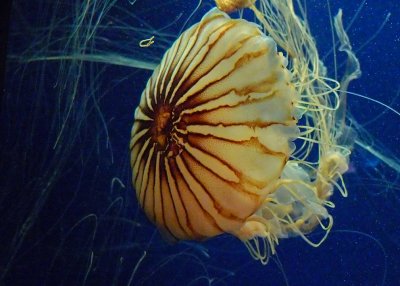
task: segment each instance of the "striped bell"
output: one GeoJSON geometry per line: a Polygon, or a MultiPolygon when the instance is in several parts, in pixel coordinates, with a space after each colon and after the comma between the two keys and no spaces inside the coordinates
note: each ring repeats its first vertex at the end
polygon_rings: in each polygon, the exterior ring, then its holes
{"type": "Polygon", "coordinates": [[[185,31],[165,54],[160,64],[155,70],[142,94],[140,103],[136,110],[130,141],[132,178],[138,201],[149,219],[167,236],[176,240],[185,239],[203,239],[227,232],[242,238],[240,233],[249,217],[255,213],[268,195],[274,191],[283,169],[293,149],[291,142],[297,131],[296,120],[293,116],[295,92],[290,82],[290,73],[286,68],[287,62],[283,55],[277,52],[276,43],[260,31],[259,27],[243,19],[231,19],[227,14],[213,8],[201,21],[185,31]]]}

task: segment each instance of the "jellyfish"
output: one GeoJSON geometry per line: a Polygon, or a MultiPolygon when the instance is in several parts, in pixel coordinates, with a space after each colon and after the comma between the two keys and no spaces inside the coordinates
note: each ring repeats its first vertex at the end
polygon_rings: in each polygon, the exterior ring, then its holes
{"type": "Polygon", "coordinates": [[[227,13],[233,12],[239,9],[245,8],[248,7],[253,7],[255,0],[216,0],[215,2],[218,8],[219,9],[227,13]]]}
{"type": "Polygon", "coordinates": [[[130,141],[132,176],[137,198],[146,215],[169,240],[201,240],[225,233],[232,234],[244,242],[253,258],[266,265],[280,239],[299,235],[312,246],[320,246],[333,226],[333,219],[326,208],[335,207],[330,198],[335,188],[347,197],[347,191],[342,176],[347,170],[351,143],[338,140],[345,127],[337,128],[339,124],[345,125],[337,116],[342,107],[338,91],[340,83],[325,76],[325,69],[305,24],[300,22],[288,4],[274,4],[278,12],[267,6],[268,1],[261,1],[261,11],[254,6],[254,1],[217,1],[217,7],[227,12],[251,6],[267,35],[258,25],[243,19],[233,19],[226,13],[216,8],[207,13],[200,22],[185,31],[169,49],[147,83],[136,111],[130,141]],[[312,241],[306,235],[319,225],[326,233],[317,243],[312,241]],[[277,27],[272,23],[286,23],[287,26],[277,27]],[[286,55],[278,51],[277,42],[286,55]],[[273,19],[284,15],[285,19],[273,19]]]}
{"type": "MultiPolygon", "coordinates": [[[[216,11],[183,38],[168,55],[182,56],[163,60],[168,65],[158,69],[159,81],[149,85],[147,119],[137,120],[151,137],[147,147],[156,142],[152,155],[167,150],[165,161],[174,163],[180,153],[183,159],[163,174],[172,192],[161,193],[166,212],[178,202],[175,195],[185,187],[176,180],[184,168],[185,159],[209,164],[213,169],[200,166],[193,172],[200,183],[189,185],[199,191],[205,176],[213,185],[209,198],[219,189],[224,197],[213,197],[215,213],[205,217],[224,222],[219,229],[198,229],[211,205],[205,203],[208,193],[197,203],[192,192],[193,204],[180,204],[179,214],[186,214],[184,207],[197,207],[201,202],[209,208],[203,212],[188,210],[195,229],[179,229],[186,218],[162,211],[155,214],[154,222],[168,240],[211,240],[206,243],[184,242],[172,247],[161,242],[139,213],[129,183],[131,175],[127,145],[135,106],[147,80],[147,72],[157,67],[164,53],[186,28],[197,21],[202,10],[189,11],[193,1],[136,1],[133,6],[125,1],[79,1],[73,2],[40,0],[36,3],[14,0],[7,61],[6,95],[1,99],[1,167],[0,191],[3,248],[0,257],[0,281],[6,284],[20,284],[21,279],[32,284],[92,284],[101,280],[105,284],[153,284],[161,278],[166,284],[185,285],[207,283],[263,284],[262,275],[273,285],[281,282],[275,267],[260,268],[250,261],[242,262],[247,250],[239,244],[243,241],[253,257],[265,264],[270,256],[275,262],[279,257],[274,253],[285,252],[280,269],[288,269],[302,248],[292,252],[280,245],[284,239],[294,237],[315,246],[320,244],[332,228],[331,209],[340,194],[347,195],[346,185],[352,195],[350,208],[342,205],[336,216],[354,216],[346,227],[355,232],[339,230],[324,250],[300,263],[308,267],[319,267],[309,278],[316,282],[319,274],[324,279],[330,264],[320,261],[355,262],[345,252],[354,245],[362,246],[358,230],[370,233],[365,245],[370,251],[353,256],[363,261],[364,255],[375,258],[361,267],[346,267],[346,272],[335,271],[330,280],[336,283],[341,278],[385,285],[385,275],[380,279],[380,271],[388,265],[387,283],[396,281],[397,251],[391,245],[398,245],[398,211],[399,167],[395,144],[389,140],[397,133],[379,132],[379,140],[371,127],[390,132],[390,107],[377,116],[367,110],[365,116],[352,116],[346,107],[346,97],[355,96],[346,90],[350,81],[359,76],[359,65],[345,31],[359,34],[358,26],[373,32],[377,22],[355,16],[344,30],[339,13],[332,26],[336,38],[328,41],[323,30],[317,32],[325,40],[317,50],[310,30],[318,28],[318,24],[309,28],[307,16],[327,12],[328,5],[316,5],[309,1],[238,1],[225,1],[226,7],[215,5],[229,15],[216,11]],[[233,109],[236,102],[251,110],[234,116],[263,117],[253,126],[232,126],[229,134],[223,125],[210,124],[217,117],[195,117],[207,103],[186,99],[178,104],[166,104],[158,109],[150,95],[158,94],[161,98],[167,89],[178,94],[194,92],[195,82],[175,91],[172,87],[184,85],[185,65],[192,54],[185,48],[201,43],[210,32],[225,37],[223,27],[237,41],[226,41],[233,54],[223,58],[226,64],[231,64],[236,53],[248,53],[238,40],[244,37],[258,45],[253,47],[253,52],[270,50],[252,62],[256,54],[241,62],[234,81],[222,77],[218,82],[249,88],[232,91],[226,110],[233,109]],[[210,149],[221,152],[207,157],[189,146],[194,135],[210,143],[213,135],[226,136],[218,141],[243,138],[236,153],[240,164],[233,164],[240,172],[233,172],[218,161],[229,149],[210,144],[210,149]],[[269,86],[257,84],[268,75],[277,76],[269,88],[276,88],[277,107],[267,105],[269,86]],[[275,128],[256,125],[267,121],[266,116],[284,116],[275,128]],[[266,166],[264,151],[267,147],[276,152],[268,160],[278,162],[275,166],[266,166]],[[219,188],[216,179],[222,177],[231,182],[228,188],[219,188]],[[179,123],[171,120],[179,105],[183,106],[179,123]],[[347,167],[350,153],[353,172],[342,177],[347,167]],[[170,10],[168,17],[153,12],[166,7],[170,10]],[[318,55],[325,48],[332,49],[327,58],[318,55]],[[259,155],[249,165],[251,150],[259,155]],[[338,63],[329,62],[338,49],[338,63]],[[253,110],[257,102],[264,103],[262,110],[253,110]],[[376,257],[372,248],[381,249],[382,256],[376,257]],[[211,29],[218,19],[221,29],[211,29]],[[229,260],[221,265],[220,254],[229,260]],[[371,249],[371,234],[377,241],[371,249]],[[256,148],[257,139],[265,149],[256,148]],[[372,280],[364,272],[375,273],[372,280]],[[248,191],[248,197],[237,189],[248,191]],[[258,71],[246,76],[255,67],[258,71]],[[228,233],[214,240],[219,233],[228,233]]],[[[149,187],[161,171],[153,168],[154,157],[144,150],[140,160],[151,160],[137,166],[140,180],[146,180],[146,186],[140,187],[144,210],[152,215],[148,203],[154,189],[149,187]]],[[[381,82],[389,81],[390,65],[386,62],[389,51],[378,57],[381,69],[369,70],[368,81],[380,82],[377,86],[382,94],[390,95],[392,86],[381,82]]],[[[199,79],[211,75],[199,69],[208,67],[193,59],[186,69],[199,79]]],[[[209,97],[230,87],[204,86],[209,97]]],[[[391,10],[390,4],[376,4],[369,7],[391,10]]],[[[388,33],[376,38],[389,44],[388,33]]],[[[232,112],[226,112],[223,120],[232,118],[232,112]]],[[[398,97],[391,100],[392,108],[398,103],[398,97]]],[[[288,283],[298,278],[288,275],[288,283]]],[[[211,97],[207,108],[213,109],[211,97]]],[[[216,47],[209,46],[214,55],[216,47]]],[[[212,1],[202,1],[206,6],[212,1]]]]}

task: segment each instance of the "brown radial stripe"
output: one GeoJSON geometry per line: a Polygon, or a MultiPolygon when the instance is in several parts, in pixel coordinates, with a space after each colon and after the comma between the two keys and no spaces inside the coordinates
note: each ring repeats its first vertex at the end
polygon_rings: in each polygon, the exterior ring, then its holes
{"type": "Polygon", "coordinates": [[[164,71],[166,75],[169,79],[166,85],[165,84],[165,88],[161,93],[161,94],[163,98],[163,103],[166,104],[169,100],[170,96],[171,96],[169,91],[171,87],[171,83],[173,85],[176,79],[176,75],[177,71],[181,69],[182,64],[184,64],[187,54],[192,50],[194,45],[196,41],[195,40],[192,44],[191,40],[193,36],[194,38],[193,34],[185,33],[184,33],[181,38],[185,40],[184,43],[185,44],[184,48],[182,47],[179,55],[175,54],[175,55],[176,56],[169,60],[169,65],[168,69],[164,71]],[[188,46],[191,45],[190,47],[188,46]],[[185,53],[186,50],[186,55],[185,53]]]}
{"type": "MultiPolygon", "coordinates": [[[[269,50],[267,49],[263,49],[252,53],[247,53],[245,54],[237,60],[235,64],[231,70],[220,78],[211,81],[199,90],[197,91],[193,94],[187,99],[181,102],[179,102],[183,96],[181,98],[180,96],[178,101],[174,102],[178,107],[179,105],[179,110],[183,110],[191,106],[184,105],[184,104],[188,99],[192,99],[200,94],[202,94],[206,89],[230,76],[235,70],[247,62],[251,59],[255,59],[258,57],[265,55],[269,50]]],[[[209,73],[211,71],[226,58],[224,57],[215,63],[215,65],[208,70],[208,73],[203,74],[203,77],[209,73]]],[[[192,86],[196,83],[194,82],[186,82],[192,86]]]]}
{"type": "MultiPolygon", "coordinates": [[[[139,103],[141,104],[137,107],[137,111],[140,111],[142,114],[151,119],[154,117],[154,110],[152,110],[144,103],[139,103]]],[[[145,123],[150,121],[151,120],[142,119],[144,118],[140,118],[135,114],[135,121],[140,121],[141,123],[145,123]]]]}
{"type": "MultiPolygon", "coordinates": [[[[217,155],[213,153],[211,153],[198,145],[197,145],[192,142],[197,140],[191,140],[189,139],[187,143],[187,144],[203,153],[213,157],[220,161],[225,166],[234,172],[239,179],[241,183],[246,183],[256,187],[258,192],[255,193],[254,190],[251,191],[244,188],[237,189],[237,190],[247,194],[248,195],[257,197],[260,195],[260,191],[265,185],[261,183],[257,182],[256,182],[249,177],[244,174],[233,165],[232,165],[227,161],[217,155]]],[[[235,143],[235,140],[231,142],[235,143]]],[[[208,136],[200,135],[206,137],[208,136]]]]}
{"type": "Polygon", "coordinates": [[[237,183],[240,182],[239,173],[233,168],[224,161],[203,151],[192,146],[186,141],[183,147],[185,150],[187,152],[199,162],[199,163],[205,167],[209,167],[205,164],[209,163],[213,163],[215,165],[221,165],[216,168],[219,170],[211,170],[215,173],[219,171],[226,173],[223,175],[219,175],[220,178],[225,180],[228,182],[233,182],[237,183]]]}
{"type": "Polygon", "coordinates": [[[178,240],[178,239],[173,233],[170,228],[170,226],[168,222],[168,218],[170,218],[170,213],[166,207],[166,203],[168,202],[168,198],[166,198],[166,190],[168,187],[164,164],[165,158],[161,158],[160,162],[160,166],[161,172],[159,172],[160,178],[159,183],[159,196],[158,196],[157,195],[155,208],[156,212],[156,216],[158,224],[157,224],[159,228],[167,232],[172,237],[176,240],[178,240]],[[157,200],[158,197],[158,201],[157,200]]]}
{"type": "MultiPolygon", "coordinates": [[[[197,35],[202,26],[206,23],[201,23],[197,25],[184,32],[177,42],[172,46],[170,50],[168,50],[166,58],[164,62],[168,62],[168,66],[162,71],[165,73],[164,80],[167,75],[174,80],[176,77],[176,72],[181,69],[181,65],[185,63],[186,57],[193,49],[198,39],[197,35]],[[193,37],[196,41],[190,41],[193,37]],[[181,45],[182,41],[184,42],[185,46],[181,45]],[[189,48],[189,43],[191,45],[189,48]],[[179,63],[179,67],[177,66],[179,63]]],[[[165,90],[161,90],[156,94],[162,96],[165,104],[169,96],[169,92],[165,90]]],[[[167,80],[168,84],[171,84],[171,80],[167,80]]]]}
{"type": "MultiPolygon", "coordinates": [[[[200,47],[199,51],[203,49],[207,45],[207,50],[202,56],[202,58],[198,58],[199,54],[192,51],[193,57],[190,59],[186,59],[187,66],[183,68],[183,75],[178,72],[174,78],[175,79],[173,84],[174,88],[169,103],[174,104],[190,87],[192,85],[200,78],[209,71],[205,70],[202,74],[198,74],[197,76],[193,76],[193,74],[206,58],[208,56],[209,52],[219,41],[227,31],[236,26],[236,23],[229,23],[229,25],[225,23],[217,28],[212,33],[208,35],[207,39],[204,44],[200,47]],[[210,42],[210,38],[216,33],[220,35],[211,44],[207,44],[210,42]],[[186,75],[187,67],[191,66],[190,72],[186,75]],[[192,66],[195,59],[196,64],[192,66]]],[[[241,47],[237,46],[236,50],[239,50],[241,47]]],[[[213,65],[209,68],[212,69],[213,65]]]]}
{"type": "MultiPolygon", "coordinates": [[[[192,132],[188,131],[187,128],[191,126],[202,126],[217,127],[221,126],[222,127],[226,127],[243,126],[251,128],[267,128],[275,125],[288,126],[288,124],[283,122],[277,122],[273,121],[269,122],[265,122],[260,120],[251,121],[247,121],[239,123],[224,123],[220,122],[212,123],[205,123],[205,121],[202,121],[198,119],[193,120],[195,121],[188,123],[190,124],[182,123],[180,121],[179,125],[182,129],[178,128],[175,130],[184,136],[192,132]]],[[[244,140],[233,140],[231,141],[237,142],[241,142],[244,140]]]]}
{"type": "Polygon", "coordinates": [[[132,155],[132,157],[135,159],[131,163],[132,170],[136,170],[135,171],[138,169],[138,165],[140,162],[144,152],[145,152],[145,148],[144,147],[150,144],[151,138],[151,136],[147,136],[147,138],[143,137],[139,138],[133,145],[131,149],[132,155]],[[144,140],[139,140],[142,139],[144,140]]]}
{"type": "Polygon", "coordinates": [[[135,185],[138,197],[138,200],[142,206],[144,202],[144,198],[146,190],[145,188],[147,183],[148,177],[148,168],[149,160],[151,159],[148,155],[152,148],[150,144],[146,147],[145,153],[144,151],[145,157],[146,159],[140,161],[138,169],[138,175],[136,179],[135,185]]]}
{"type": "Polygon", "coordinates": [[[146,100],[145,101],[145,106],[148,110],[149,113],[154,112],[154,106],[155,106],[153,102],[154,101],[154,97],[150,92],[150,88],[148,88],[146,87],[144,92],[143,92],[142,96],[144,96],[146,100]]]}
{"type": "Polygon", "coordinates": [[[237,217],[233,214],[226,212],[219,202],[215,200],[214,196],[210,193],[209,189],[205,187],[204,183],[200,180],[196,174],[197,173],[194,169],[193,162],[190,155],[186,152],[182,152],[181,156],[182,160],[183,164],[184,163],[187,170],[190,174],[191,176],[201,188],[200,188],[207,196],[213,203],[212,205],[213,209],[217,211],[218,214],[227,219],[233,221],[237,221],[241,222],[244,220],[241,218],[237,217]],[[189,156],[184,156],[187,154],[189,156]]]}
{"type": "Polygon", "coordinates": [[[184,188],[180,188],[180,193],[184,201],[189,204],[190,211],[188,212],[190,221],[196,231],[207,237],[213,236],[220,233],[224,232],[224,229],[217,222],[216,218],[210,210],[210,205],[205,199],[211,201],[207,196],[207,195],[195,188],[199,187],[199,186],[188,170],[185,164],[181,158],[177,156],[177,161],[176,161],[179,172],[180,177],[184,183],[184,188]],[[199,214],[202,214],[203,218],[202,220],[199,214]]]}
{"type": "Polygon", "coordinates": [[[143,172],[143,174],[147,174],[146,175],[142,177],[142,179],[140,183],[140,196],[139,200],[142,206],[145,206],[145,199],[148,188],[147,189],[150,177],[150,170],[148,170],[152,167],[150,165],[153,158],[154,150],[154,144],[149,144],[149,149],[148,154],[146,151],[146,158],[144,167],[143,172]]]}
{"type": "MultiPolygon", "coordinates": [[[[166,55],[164,57],[161,62],[159,66],[160,67],[156,75],[156,78],[151,87],[151,92],[156,99],[157,105],[163,104],[164,100],[164,96],[161,92],[161,82],[163,77],[164,79],[167,75],[165,71],[165,65],[171,62],[169,58],[174,56],[174,53],[167,51],[166,55]]],[[[175,50],[174,49],[178,48],[182,40],[181,36],[176,40],[175,44],[169,49],[175,50]]]]}
{"type": "Polygon", "coordinates": [[[142,206],[146,213],[148,217],[153,223],[155,222],[154,203],[154,195],[155,177],[155,173],[156,163],[157,153],[155,156],[154,153],[153,153],[149,167],[148,174],[148,178],[147,183],[144,190],[143,201],[143,202],[142,206]]]}
{"type": "Polygon", "coordinates": [[[267,126],[271,123],[276,122],[280,122],[285,125],[294,123],[289,109],[276,112],[274,107],[279,108],[281,104],[289,103],[286,98],[274,97],[267,100],[267,99],[255,102],[251,101],[246,104],[240,104],[232,106],[219,106],[218,108],[214,108],[203,110],[198,110],[188,114],[181,112],[181,121],[178,125],[179,129],[184,129],[185,126],[196,125],[204,125],[217,126],[221,124],[228,126],[241,125],[245,124],[249,126],[267,126]],[[257,112],[257,109],[263,108],[265,113],[257,112]]]}
{"type": "Polygon", "coordinates": [[[208,154],[217,158],[222,161],[226,161],[226,164],[231,168],[236,170],[237,174],[241,174],[240,177],[245,178],[247,182],[251,182],[251,184],[261,189],[265,187],[265,183],[251,178],[245,174],[241,171],[237,169],[237,165],[230,165],[230,163],[225,160],[221,156],[218,152],[211,153],[210,151],[205,149],[205,146],[201,146],[200,139],[210,141],[213,137],[215,141],[225,142],[232,145],[241,146],[247,146],[249,150],[257,150],[261,154],[265,154],[271,157],[270,160],[274,159],[279,156],[284,166],[287,159],[286,154],[278,152],[273,151],[268,149],[260,143],[259,143],[258,139],[253,138],[247,141],[241,142],[240,143],[233,141],[226,140],[215,137],[198,134],[187,134],[187,140],[190,145],[208,154]]]}
{"type": "Polygon", "coordinates": [[[203,165],[194,157],[189,152],[182,152],[182,157],[186,163],[187,166],[191,166],[189,170],[194,178],[200,183],[202,187],[213,200],[215,204],[215,207],[220,215],[231,220],[236,220],[241,222],[255,211],[255,210],[259,205],[259,195],[245,191],[245,189],[241,188],[239,183],[235,183],[222,179],[213,172],[210,168],[203,165]],[[239,215],[235,212],[235,208],[238,208],[246,206],[246,209],[251,209],[251,212],[239,215]],[[203,171],[199,170],[202,165],[203,171]]]}
{"type": "Polygon", "coordinates": [[[156,89],[154,90],[155,96],[159,98],[159,104],[165,104],[167,100],[167,95],[166,97],[165,90],[169,82],[171,81],[172,75],[171,71],[173,71],[176,67],[176,63],[179,59],[180,55],[178,54],[180,50],[184,50],[187,46],[188,42],[186,41],[183,42],[184,38],[183,35],[171,48],[167,53],[165,60],[163,59],[159,77],[161,77],[161,73],[163,75],[160,82],[157,81],[156,89]],[[181,48],[181,45],[185,45],[185,46],[181,48]]]}
{"type": "MultiPolygon", "coordinates": [[[[239,90],[232,88],[218,95],[218,94],[213,95],[213,97],[205,98],[201,98],[205,93],[204,91],[208,88],[212,86],[205,87],[203,91],[200,91],[186,100],[179,108],[185,114],[191,114],[191,110],[201,108],[201,107],[214,101],[220,100],[226,96],[231,95],[232,91],[238,98],[236,103],[231,105],[220,105],[210,109],[198,110],[204,112],[209,111],[223,107],[234,107],[238,105],[242,105],[265,100],[269,100],[276,96],[280,96],[276,90],[272,90],[272,88],[268,92],[262,91],[257,91],[256,88],[260,85],[268,84],[269,82],[272,87],[272,79],[270,77],[264,81],[255,83],[254,86],[247,86],[241,90],[239,90]],[[266,96],[255,98],[251,97],[251,93],[262,93],[266,96]],[[243,97],[243,100],[239,101],[240,97],[243,97]]],[[[273,78],[276,81],[276,75],[272,74],[273,78]]]]}
{"type": "Polygon", "coordinates": [[[141,194],[141,185],[143,180],[142,180],[144,173],[144,168],[142,168],[145,163],[140,161],[138,170],[136,172],[137,175],[136,176],[134,179],[133,183],[135,187],[136,191],[136,195],[137,199],[142,206],[142,200],[143,194],[141,194]]]}
{"type": "Polygon", "coordinates": [[[135,186],[137,195],[139,202],[141,202],[140,197],[141,185],[143,180],[145,160],[141,160],[145,152],[146,154],[146,149],[149,147],[151,138],[145,141],[145,146],[141,146],[140,152],[138,154],[137,158],[138,158],[134,165],[133,170],[137,175],[134,178],[133,182],[135,186]]]}
{"type": "Polygon", "coordinates": [[[264,145],[259,142],[258,138],[256,138],[254,137],[249,140],[247,140],[240,143],[245,146],[257,149],[260,153],[271,155],[274,157],[282,157],[286,158],[287,156],[285,153],[281,152],[274,151],[268,148],[264,145]]]}
{"type": "MultiPolygon", "coordinates": [[[[139,123],[135,122],[134,128],[133,130],[137,129],[136,130],[133,134],[130,141],[130,150],[132,151],[135,146],[137,143],[142,142],[143,139],[141,138],[147,137],[148,139],[149,135],[150,134],[147,134],[150,130],[146,128],[139,128],[135,129],[136,125],[139,125],[139,123]],[[138,133],[137,130],[140,130],[138,133]]],[[[136,162],[136,158],[135,156],[135,160],[136,162]]],[[[131,162],[132,164],[132,161],[131,162]]]]}
{"type": "Polygon", "coordinates": [[[232,186],[236,186],[236,190],[244,193],[248,196],[253,196],[254,199],[258,198],[260,194],[259,192],[263,185],[258,184],[254,184],[253,180],[250,179],[241,172],[228,163],[227,161],[220,157],[215,156],[206,150],[198,148],[194,146],[191,146],[188,141],[185,145],[185,149],[191,157],[206,168],[211,172],[216,173],[203,163],[194,156],[192,154],[188,149],[187,146],[189,146],[194,149],[199,151],[210,157],[212,157],[234,173],[238,179],[238,183],[224,179],[221,175],[220,178],[228,183],[232,184],[232,186]],[[239,181],[241,184],[245,183],[250,184],[257,188],[257,192],[255,194],[253,190],[251,191],[241,187],[239,181]]]}
{"type": "Polygon", "coordinates": [[[160,72],[161,65],[159,65],[153,72],[153,73],[146,85],[146,87],[142,94],[142,98],[144,95],[150,99],[142,100],[144,101],[141,100],[139,105],[143,110],[144,113],[148,115],[149,113],[150,115],[152,111],[153,113],[154,108],[156,105],[156,98],[153,94],[156,77],[160,72]]]}
{"type": "Polygon", "coordinates": [[[195,137],[210,138],[217,140],[223,141],[230,144],[234,144],[242,146],[246,146],[255,149],[261,153],[262,153],[274,156],[280,156],[284,155],[286,158],[286,154],[282,153],[283,152],[278,152],[271,150],[259,142],[258,138],[254,137],[251,138],[247,140],[232,140],[225,138],[214,136],[216,135],[208,134],[206,135],[198,133],[194,133],[188,132],[187,136],[189,144],[198,148],[204,152],[206,152],[205,150],[201,149],[199,145],[196,145],[196,141],[195,137]]]}
{"type": "Polygon", "coordinates": [[[212,233],[208,233],[202,232],[201,224],[206,223],[212,228],[213,234],[223,232],[223,230],[219,228],[212,216],[204,209],[198,199],[190,188],[189,184],[186,180],[179,165],[183,164],[181,159],[178,157],[179,164],[177,161],[174,161],[174,173],[176,177],[176,181],[179,182],[179,187],[178,192],[187,215],[187,227],[191,230],[195,237],[190,238],[199,238],[199,239],[211,236],[212,233]]]}
{"type": "Polygon", "coordinates": [[[210,201],[211,203],[209,206],[215,210],[217,210],[214,205],[213,201],[207,192],[201,186],[193,176],[188,167],[186,163],[181,156],[177,157],[177,161],[178,169],[187,186],[191,193],[195,198],[198,205],[207,216],[207,217],[211,219],[212,225],[222,232],[224,231],[224,228],[219,225],[216,219],[212,213],[207,209],[209,202],[205,201],[206,200],[210,201]],[[200,189],[193,189],[197,186],[200,189]]]}
{"type": "MultiPolygon", "coordinates": [[[[236,125],[245,125],[249,126],[249,124],[257,127],[266,126],[266,127],[275,123],[267,122],[259,120],[253,122],[249,121],[250,122],[244,122],[228,124],[223,122],[212,123],[208,123],[207,117],[207,113],[211,112],[220,111],[224,109],[228,109],[246,105],[251,104],[264,102],[272,99],[277,95],[275,92],[270,96],[263,98],[250,99],[248,98],[243,101],[239,101],[232,105],[222,105],[207,109],[199,110],[191,112],[187,109],[183,112],[181,114],[179,119],[187,125],[194,125],[192,124],[200,125],[204,124],[207,125],[211,125],[216,126],[220,124],[225,126],[236,125]]],[[[214,98],[208,101],[199,103],[196,106],[196,108],[200,107],[206,103],[216,100],[220,98],[225,95],[225,94],[220,97],[214,98]]]]}
{"type": "MultiPolygon", "coordinates": [[[[211,65],[207,66],[207,69],[200,74],[196,77],[190,75],[185,82],[183,82],[181,86],[176,88],[176,96],[174,96],[173,101],[169,101],[173,104],[176,104],[183,96],[183,95],[187,93],[190,88],[198,82],[198,80],[208,74],[218,65],[224,60],[228,59],[238,52],[242,50],[242,46],[248,41],[254,38],[254,35],[250,34],[240,40],[238,44],[234,46],[229,50],[225,51],[225,55],[211,65]]],[[[199,93],[203,91],[208,87],[230,75],[230,72],[223,77],[210,82],[210,83],[201,90],[190,96],[191,97],[195,96],[199,93]]],[[[196,69],[200,66],[207,57],[212,48],[210,48],[204,56],[201,61],[198,61],[198,65],[196,65],[196,69]]],[[[223,34],[212,44],[216,45],[225,33],[230,30],[225,30],[223,34]]],[[[236,27],[232,25],[228,27],[230,28],[236,27]]],[[[184,108],[179,107],[183,110],[184,108]]],[[[192,73],[196,70],[194,69],[192,73]]],[[[234,70],[233,68],[231,72],[234,70]]]]}
{"type": "Polygon", "coordinates": [[[153,201],[154,199],[153,208],[154,216],[156,225],[159,226],[163,224],[164,224],[163,213],[162,201],[161,196],[161,175],[162,177],[161,163],[159,162],[163,161],[163,159],[161,153],[162,152],[157,152],[155,171],[155,175],[154,188],[153,190],[149,190],[153,192],[153,201]]]}
{"type": "Polygon", "coordinates": [[[180,230],[184,235],[177,235],[180,239],[184,239],[188,237],[192,237],[193,233],[191,229],[187,227],[187,212],[183,205],[181,197],[178,190],[178,186],[175,175],[176,171],[176,167],[175,158],[169,158],[164,162],[167,162],[165,166],[170,194],[174,210],[180,230]]]}
{"type": "Polygon", "coordinates": [[[165,90],[171,79],[173,71],[176,69],[176,65],[179,61],[182,56],[183,51],[187,49],[189,42],[187,39],[189,36],[189,40],[191,35],[187,33],[191,31],[186,31],[174,44],[167,52],[160,65],[160,69],[157,76],[157,81],[154,83],[153,88],[154,97],[157,98],[157,102],[161,104],[165,103],[167,98],[165,90]]]}
{"type": "Polygon", "coordinates": [[[181,225],[178,216],[177,212],[172,195],[171,184],[172,179],[170,176],[168,158],[165,157],[163,166],[164,166],[161,189],[162,193],[163,205],[164,220],[168,229],[176,238],[181,239],[187,237],[187,235],[181,225]]]}

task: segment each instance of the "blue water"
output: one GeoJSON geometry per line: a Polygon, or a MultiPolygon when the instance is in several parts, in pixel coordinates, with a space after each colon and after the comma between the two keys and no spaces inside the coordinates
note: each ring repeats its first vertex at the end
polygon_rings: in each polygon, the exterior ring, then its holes
{"type": "MultiPolygon", "coordinates": [[[[76,46],[65,38],[73,32],[82,33],[71,25],[80,21],[76,16],[80,11],[76,3],[38,0],[34,3],[20,0],[13,3],[10,25],[6,82],[6,95],[3,99],[0,128],[0,261],[1,285],[293,285],[400,285],[400,174],[371,153],[356,146],[351,159],[349,172],[345,175],[349,196],[343,199],[337,192],[332,199],[337,207],[331,211],[336,222],[329,237],[319,248],[312,248],[300,238],[280,240],[277,253],[265,267],[252,259],[243,244],[232,236],[225,235],[203,242],[183,242],[172,244],[165,241],[139,208],[130,181],[129,152],[128,148],[134,109],[152,71],[102,63],[83,63],[80,67],[76,62],[55,60],[27,62],[29,58],[70,53],[76,46]],[[68,101],[73,99],[73,108],[68,113],[68,101]],[[61,129],[65,121],[68,128],[61,129]]],[[[400,111],[400,2],[396,0],[376,1],[343,1],[333,0],[329,3],[333,15],[343,8],[345,27],[358,15],[347,32],[361,64],[362,77],[351,83],[349,91],[375,99],[400,111]]],[[[196,23],[212,5],[212,1],[206,1],[186,24],[186,20],[197,5],[197,1],[164,1],[142,0],[118,0],[110,10],[105,11],[96,33],[85,50],[94,54],[99,51],[137,58],[156,64],[183,27],[196,23]],[[155,43],[147,49],[138,49],[138,41],[157,33],[155,43]]],[[[359,137],[399,165],[400,149],[400,116],[378,104],[356,96],[348,95],[348,111],[358,123],[359,137]]],[[[325,63],[332,77],[334,66],[331,51],[332,41],[326,1],[308,1],[308,18],[321,55],[326,55],[325,63]]],[[[101,16],[100,5],[88,10],[88,14],[95,10],[94,18],[101,16]]],[[[339,72],[343,70],[343,55],[338,54],[339,72]]],[[[82,22],[85,27],[97,23],[86,18],[82,22]]],[[[316,240],[322,235],[317,231],[309,237],[316,240]]]]}

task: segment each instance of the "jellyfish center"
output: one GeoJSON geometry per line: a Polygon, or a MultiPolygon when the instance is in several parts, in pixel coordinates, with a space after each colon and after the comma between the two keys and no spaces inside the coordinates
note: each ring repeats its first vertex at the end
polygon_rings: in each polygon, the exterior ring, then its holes
{"type": "Polygon", "coordinates": [[[153,142],[157,143],[160,149],[165,150],[167,147],[168,140],[168,136],[170,133],[172,129],[172,125],[171,121],[172,113],[171,107],[167,105],[163,105],[158,108],[159,109],[155,112],[154,125],[152,129],[152,134],[153,142]]]}
{"type": "Polygon", "coordinates": [[[174,130],[174,115],[175,113],[170,105],[162,105],[157,107],[155,111],[154,122],[152,129],[152,137],[153,141],[156,145],[158,151],[165,152],[168,157],[177,156],[181,151],[180,141],[174,130]]]}

